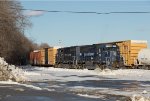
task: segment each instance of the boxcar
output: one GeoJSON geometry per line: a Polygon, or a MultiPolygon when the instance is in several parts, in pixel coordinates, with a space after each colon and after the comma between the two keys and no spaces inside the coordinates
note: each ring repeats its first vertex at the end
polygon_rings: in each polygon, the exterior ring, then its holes
{"type": "Polygon", "coordinates": [[[120,55],[123,59],[124,65],[125,66],[129,68],[135,67],[134,66],[135,62],[138,58],[138,54],[141,49],[147,48],[147,41],[143,40],[129,40],[125,41],[120,41],[115,43],[118,45],[120,53],[120,55]]]}
{"type": "Polygon", "coordinates": [[[49,48],[45,48],[31,52],[30,55],[30,64],[36,66],[54,66],[56,61],[56,59],[57,49],[53,47],[49,48]]]}

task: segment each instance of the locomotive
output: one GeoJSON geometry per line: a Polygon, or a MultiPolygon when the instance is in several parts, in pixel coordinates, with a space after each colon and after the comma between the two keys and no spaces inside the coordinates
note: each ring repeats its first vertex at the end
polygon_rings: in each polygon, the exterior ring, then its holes
{"type": "MultiPolygon", "coordinates": [[[[145,68],[150,69],[150,53],[149,55],[150,50],[148,49],[147,48],[147,41],[143,40],[127,40],[123,41],[119,41],[113,42],[101,43],[89,45],[76,46],[66,47],[55,49],[55,53],[54,50],[54,48],[51,48],[53,51],[46,51],[47,49],[42,49],[45,50],[45,53],[44,52],[46,58],[42,58],[41,60],[39,56],[39,60],[41,61],[44,61],[44,62],[42,62],[42,66],[47,65],[51,65],[57,68],[67,68],[82,69],[86,68],[87,69],[92,70],[96,68],[102,68],[100,69],[107,68],[113,69],[120,68],[145,68]],[[49,53],[53,54],[53,58],[53,63],[49,62],[45,62],[47,61],[52,61],[52,60],[50,60],[49,56],[46,56],[46,54],[51,54],[49,53]]],[[[37,63],[33,62],[34,60],[35,62],[35,58],[32,54],[36,52],[32,52],[30,55],[31,64],[33,65],[37,65],[37,63]]],[[[39,66],[40,64],[40,63],[38,64],[39,66]]],[[[36,60],[37,62],[37,57],[36,60]]]]}

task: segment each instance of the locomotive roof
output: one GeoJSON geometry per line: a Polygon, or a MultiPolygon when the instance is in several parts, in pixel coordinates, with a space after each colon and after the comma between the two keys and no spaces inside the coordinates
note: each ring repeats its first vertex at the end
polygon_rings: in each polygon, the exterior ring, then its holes
{"type": "Polygon", "coordinates": [[[148,43],[147,40],[122,40],[124,41],[119,41],[107,42],[99,43],[87,45],[80,45],[74,46],[62,47],[63,48],[72,48],[70,47],[74,48],[72,47],[78,47],[83,46],[81,47],[86,46],[88,46],[102,44],[112,44],[124,42],[131,41],[131,43],[146,43],[147,44],[148,43]]]}

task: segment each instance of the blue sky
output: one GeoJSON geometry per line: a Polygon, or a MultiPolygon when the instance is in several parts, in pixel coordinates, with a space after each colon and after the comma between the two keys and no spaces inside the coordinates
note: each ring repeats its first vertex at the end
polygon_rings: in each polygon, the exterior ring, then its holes
{"type": "MultiPolygon", "coordinates": [[[[148,41],[150,45],[150,13],[148,14],[108,14],[104,15],[90,14],[84,14],[62,13],[43,13],[39,16],[33,16],[29,18],[33,25],[32,27],[27,29],[25,33],[28,37],[34,40],[35,42],[40,43],[44,42],[49,44],[51,46],[70,46],[87,44],[91,44],[103,42],[107,42],[121,40],[131,40],[129,39],[138,40],[148,40],[148,41]],[[59,40],[61,40],[61,44],[60,42],[59,40]]],[[[49,10],[70,11],[88,11],[103,12],[105,13],[115,11],[150,11],[150,2],[148,1],[93,1],[44,1],[40,0],[38,1],[23,1],[21,2],[23,7],[27,9],[38,9],[49,10]]],[[[27,11],[26,14],[28,13],[27,11]]]]}

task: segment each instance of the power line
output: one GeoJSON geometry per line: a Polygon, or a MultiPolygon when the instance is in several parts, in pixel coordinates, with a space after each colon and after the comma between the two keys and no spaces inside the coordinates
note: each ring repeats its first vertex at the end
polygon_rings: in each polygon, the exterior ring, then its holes
{"type": "MultiPolygon", "coordinates": [[[[51,10],[53,11],[49,10],[46,10],[36,9],[19,9],[21,10],[25,10],[23,11],[27,10],[34,11],[39,11],[53,13],[72,13],[85,14],[100,14],[98,15],[103,14],[128,14],[126,13],[133,14],[146,14],[150,13],[150,11],[131,11],[117,12],[97,12],[83,11],[61,11],[55,10],[57,11],[53,10],[55,11],[51,10]]],[[[12,9],[14,9],[13,7],[12,9]]]]}

